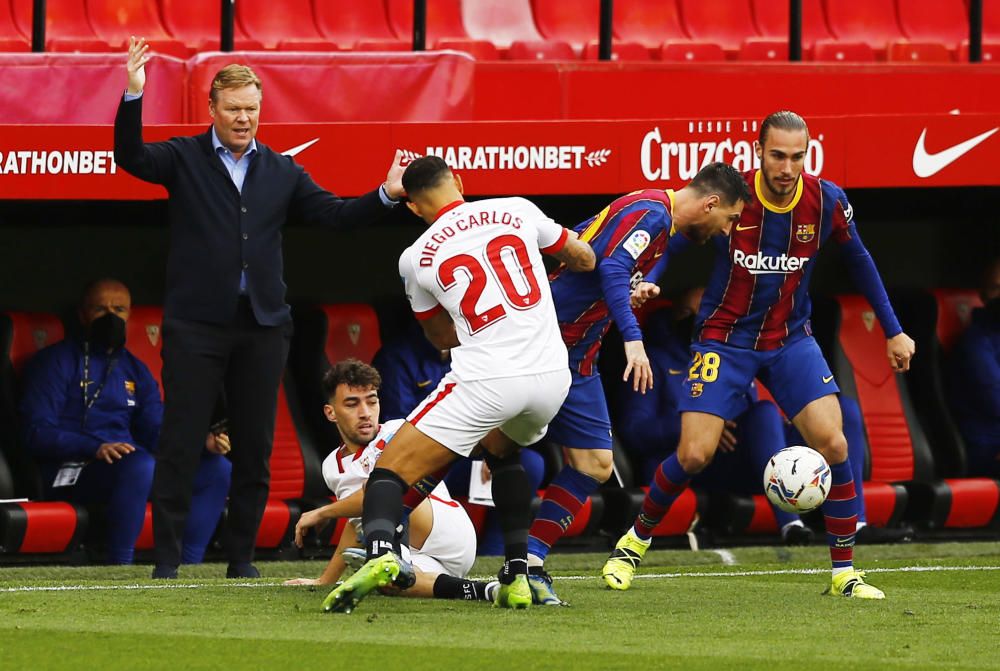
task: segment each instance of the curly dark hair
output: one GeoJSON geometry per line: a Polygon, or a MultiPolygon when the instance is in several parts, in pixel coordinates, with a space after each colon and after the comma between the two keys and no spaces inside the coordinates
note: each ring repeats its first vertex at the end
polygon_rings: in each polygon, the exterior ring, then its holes
{"type": "Polygon", "coordinates": [[[336,363],[324,374],[322,382],[323,390],[327,398],[332,398],[339,384],[345,384],[351,387],[373,388],[377,391],[381,384],[381,376],[375,368],[355,358],[349,358],[336,363]]]}

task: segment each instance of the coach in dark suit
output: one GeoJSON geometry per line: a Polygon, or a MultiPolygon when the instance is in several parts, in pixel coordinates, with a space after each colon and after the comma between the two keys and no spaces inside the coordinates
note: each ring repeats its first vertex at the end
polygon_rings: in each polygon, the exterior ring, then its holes
{"type": "Polygon", "coordinates": [[[272,447],[278,388],[287,357],[292,325],[282,277],[282,228],[289,215],[334,227],[364,224],[381,216],[402,193],[399,151],[384,185],[358,199],[342,200],[317,185],[299,165],[255,140],[261,103],[261,82],[249,67],[230,64],[214,77],[208,106],[214,123],[207,133],[144,145],[142,138],[141,107],[149,45],[131,38],[127,61],[128,86],[115,119],[115,160],[132,176],[167,187],[170,233],[163,331],[163,379],[165,410],[152,492],[156,563],[153,578],[176,578],[180,556],[180,542],[202,446],[219,392],[225,390],[233,464],[226,542],[229,564],[227,578],[259,577],[252,561],[256,536],[269,491],[269,459],[272,447]]]}

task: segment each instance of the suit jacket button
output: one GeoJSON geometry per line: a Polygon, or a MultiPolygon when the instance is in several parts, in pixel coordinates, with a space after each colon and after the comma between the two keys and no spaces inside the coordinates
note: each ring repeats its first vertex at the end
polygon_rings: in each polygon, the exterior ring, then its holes
{"type": "Polygon", "coordinates": [[[244,268],[242,269],[247,269],[249,265],[247,262],[244,262],[242,266],[244,268]]]}
{"type": "Polygon", "coordinates": [[[248,212],[247,211],[247,208],[244,206],[241,207],[241,212],[244,213],[248,212]]]}
{"type": "Polygon", "coordinates": [[[242,235],[242,239],[245,240],[249,239],[248,238],[248,234],[247,233],[243,233],[242,235]]]}

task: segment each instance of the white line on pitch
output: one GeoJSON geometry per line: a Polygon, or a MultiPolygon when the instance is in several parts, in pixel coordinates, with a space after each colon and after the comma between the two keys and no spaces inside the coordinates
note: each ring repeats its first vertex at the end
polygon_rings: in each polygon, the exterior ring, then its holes
{"type": "MultiPolygon", "coordinates": [[[[281,586],[281,582],[262,581],[253,582],[215,583],[167,583],[145,584],[99,585],[22,586],[0,588],[0,593],[29,592],[98,591],[131,590],[152,590],[220,588],[257,588],[281,586]]],[[[804,569],[789,569],[734,571],[688,572],[636,574],[635,579],[692,578],[721,577],[743,577],[789,575],[806,575],[828,573],[828,568],[806,568],[804,569]]],[[[923,572],[1000,571],[1000,566],[905,566],[892,568],[872,568],[864,570],[872,573],[923,572]]],[[[583,580],[596,579],[598,575],[584,575],[554,576],[558,580],[583,580]]]]}

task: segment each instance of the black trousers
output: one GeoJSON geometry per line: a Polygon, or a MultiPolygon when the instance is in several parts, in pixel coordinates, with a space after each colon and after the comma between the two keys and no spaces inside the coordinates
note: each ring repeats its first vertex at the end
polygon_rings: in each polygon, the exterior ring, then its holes
{"type": "Polygon", "coordinates": [[[224,540],[229,562],[249,562],[253,558],[256,536],[269,493],[269,462],[273,441],[278,391],[288,354],[292,325],[262,326],[255,321],[248,299],[242,297],[234,323],[225,325],[166,318],[163,324],[162,375],[165,401],[163,421],[151,495],[156,562],[160,564],[179,565],[185,521],[189,511],[195,476],[220,392],[225,390],[232,465],[229,512],[224,540]]]}

